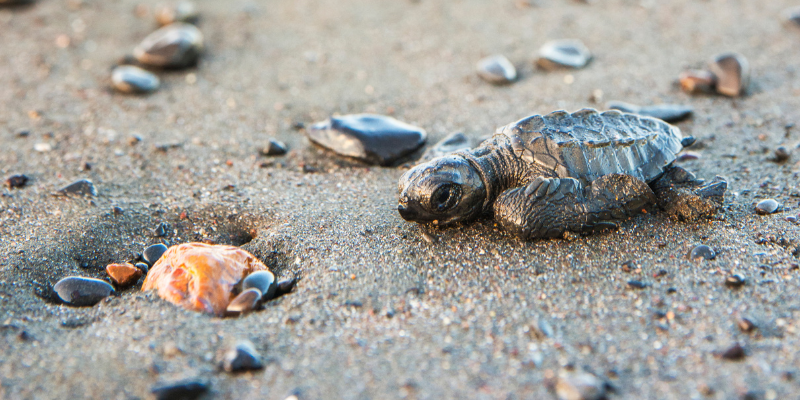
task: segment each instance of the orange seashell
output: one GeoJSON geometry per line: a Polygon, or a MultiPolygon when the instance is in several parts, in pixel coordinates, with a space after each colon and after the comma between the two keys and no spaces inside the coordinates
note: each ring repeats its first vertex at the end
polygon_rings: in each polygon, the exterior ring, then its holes
{"type": "Polygon", "coordinates": [[[143,291],[156,289],[160,297],[188,309],[223,316],[232,298],[232,290],[243,278],[253,272],[268,269],[263,263],[248,252],[237,247],[225,245],[212,245],[201,243],[186,243],[170,247],[151,269],[142,286],[143,291]]]}

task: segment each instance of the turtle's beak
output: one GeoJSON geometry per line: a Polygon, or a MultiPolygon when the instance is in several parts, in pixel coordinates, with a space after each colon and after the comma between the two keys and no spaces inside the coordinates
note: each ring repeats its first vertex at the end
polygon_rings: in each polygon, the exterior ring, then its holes
{"type": "Polygon", "coordinates": [[[400,214],[402,218],[408,221],[415,221],[419,214],[415,211],[404,202],[401,201],[397,209],[400,214]]]}

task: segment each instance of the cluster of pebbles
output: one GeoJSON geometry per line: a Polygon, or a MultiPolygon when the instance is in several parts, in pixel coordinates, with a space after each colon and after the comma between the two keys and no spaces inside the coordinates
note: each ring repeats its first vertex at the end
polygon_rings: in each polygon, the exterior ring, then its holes
{"type": "Polygon", "coordinates": [[[730,97],[737,97],[746,93],[750,80],[750,72],[749,63],[743,55],[733,52],[729,52],[716,55],[709,61],[705,69],[691,69],[683,72],[679,77],[679,82],[682,89],[688,93],[714,93],[730,97]]]}
{"type": "Polygon", "coordinates": [[[156,21],[161,27],[147,36],[134,48],[132,57],[125,57],[120,65],[113,68],[111,78],[112,86],[117,90],[124,93],[152,93],[160,87],[160,78],[147,69],[163,70],[168,69],[180,69],[192,67],[197,64],[204,47],[202,32],[194,25],[198,20],[198,14],[196,6],[192,3],[187,1],[183,1],[172,7],[161,7],[156,10],[155,15],[156,21]]]}
{"type": "MultiPolygon", "coordinates": [[[[539,68],[549,71],[560,69],[579,69],[584,67],[592,60],[592,55],[583,42],[577,39],[561,39],[548,42],[542,46],[533,62],[539,68]]],[[[509,84],[517,80],[518,74],[514,65],[505,55],[497,54],[482,58],[476,65],[476,71],[479,77],[492,84],[499,85],[509,84]]]]}

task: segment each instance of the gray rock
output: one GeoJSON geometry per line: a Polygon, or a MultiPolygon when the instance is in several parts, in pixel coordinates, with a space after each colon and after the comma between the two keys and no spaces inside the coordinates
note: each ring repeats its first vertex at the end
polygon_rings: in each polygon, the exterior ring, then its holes
{"type": "Polygon", "coordinates": [[[183,68],[192,66],[196,64],[203,49],[203,36],[199,29],[193,25],[177,22],[161,28],[147,36],[134,50],[133,54],[139,63],[162,68],[183,68]]]}
{"type": "Polygon", "coordinates": [[[788,161],[791,157],[791,152],[787,147],[783,146],[778,146],[774,152],[774,160],[779,163],[782,163],[788,161]]]}
{"type": "Polygon", "coordinates": [[[698,245],[691,250],[689,254],[689,258],[694,260],[695,259],[702,258],[707,260],[711,260],[716,257],[716,253],[713,249],[706,245],[698,245]]]}
{"type": "Polygon", "coordinates": [[[611,101],[606,105],[610,109],[614,109],[626,112],[660,119],[666,122],[677,122],[686,119],[692,115],[693,111],[693,107],[676,104],[661,104],[646,106],[638,106],[634,104],[618,101],[611,101]]]}
{"type": "Polygon", "coordinates": [[[255,309],[263,294],[257,289],[251,288],[246,290],[245,290],[235,297],[229,304],[226,310],[226,315],[234,316],[250,312],[255,309]]]}
{"type": "Polygon", "coordinates": [[[604,398],[606,394],[605,383],[594,375],[586,372],[561,372],[555,384],[555,391],[559,400],[598,400],[604,398]]]}
{"type": "Polygon", "coordinates": [[[168,249],[164,244],[158,243],[147,247],[143,252],[142,256],[143,260],[147,263],[152,267],[156,262],[168,249]]]}
{"type": "Polygon", "coordinates": [[[64,303],[75,306],[93,306],[114,292],[113,286],[106,282],[98,279],[75,276],[71,276],[62,279],[55,284],[53,288],[59,297],[64,303]]]}
{"type": "Polygon", "coordinates": [[[277,284],[276,296],[281,296],[290,293],[296,285],[300,278],[294,278],[286,279],[279,282],[277,284]]]}
{"type": "Polygon", "coordinates": [[[150,72],[138,67],[129,65],[115,67],[112,73],[112,84],[115,89],[124,93],[147,93],[152,92],[158,89],[160,85],[160,79],[150,72]]]}
{"type": "Polygon", "coordinates": [[[262,358],[255,349],[252,343],[248,341],[244,341],[239,343],[225,353],[223,360],[223,369],[228,372],[233,372],[249,370],[255,370],[262,369],[264,366],[262,358]]]}
{"type": "Polygon", "coordinates": [[[165,6],[163,5],[156,8],[154,13],[156,21],[159,25],[163,26],[178,22],[192,23],[193,24],[197,22],[199,18],[199,14],[196,5],[190,1],[180,1],[174,6],[165,6]]]}
{"type": "Polygon", "coordinates": [[[449,135],[435,144],[424,153],[417,163],[421,163],[462,150],[467,150],[471,148],[471,142],[467,136],[460,132],[456,132],[449,135]]]}
{"type": "Polygon", "coordinates": [[[726,286],[731,287],[740,287],[746,284],[746,278],[741,274],[732,274],[727,277],[725,281],[726,286]]]}
{"type": "Polygon", "coordinates": [[[157,400],[190,400],[199,398],[210,389],[210,384],[205,380],[198,378],[192,378],[159,384],[151,388],[151,392],[157,400]]]}
{"type": "Polygon", "coordinates": [[[425,130],[386,116],[367,114],[357,114],[338,117],[332,117],[325,121],[317,123],[307,129],[306,133],[311,141],[344,156],[356,158],[371,164],[382,165],[386,166],[415,151],[424,144],[427,136],[425,130]]]}
{"type": "Polygon", "coordinates": [[[587,65],[592,58],[591,53],[581,40],[574,39],[561,39],[548,42],[539,49],[539,57],[535,63],[540,67],[547,70],[552,70],[562,68],[570,68],[577,69],[582,68],[587,65]]]}
{"type": "Polygon", "coordinates": [[[775,212],[779,209],[780,205],[776,200],[769,198],[771,199],[766,199],[759,202],[755,205],[755,210],[757,214],[762,215],[771,214],[775,212]]]}
{"type": "Polygon", "coordinates": [[[58,190],[58,193],[64,195],[97,196],[97,192],[95,187],[91,181],[86,179],[81,179],[70,184],[58,190]]]}
{"type": "Polygon", "coordinates": [[[275,297],[277,287],[277,283],[274,274],[269,271],[255,271],[243,279],[242,289],[245,290],[253,288],[258,289],[262,294],[261,300],[266,301],[275,297]]]}
{"type": "Polygon", "coordinates": [[[517,79],[517,71],[513,64],[503,55],[494,55],[482,59],[477,63],[476,68],[477,74],[486,81],[493,84],[507,84],[512,82],[517,79]]]}
{"type": "Polygon", "coordinates": [[[140,269],[143,273],[145,276],[149,271],[149,267],[147,263],[143,262],[138,262],[140,263],[135,263],[134,266],[140,269]]]}
{"type": "Polygon", "coordinates": [[[749,63],[745,57],[738,53],[731,52],[716,55],[709,64],[709,70],[716,78],[716,91],[720,94],[731,97],[736,97],[745,93],[749,85],[750,75],[749,63]]]}
{"type": "Polygon", "coordinates": [[[261,149],[260,153],[265,156],[277,156],[287,154],[288,148],[284,143],[272,138],[270,138],[266,147],[261,149]]]}
{"type": "Polygon", "coordinates": [[[9,188],[21,188],[25,186],[29,180],[28,176],[21,174],[17,174],[9,177],[5,180],[5,185],[9,188]]]}

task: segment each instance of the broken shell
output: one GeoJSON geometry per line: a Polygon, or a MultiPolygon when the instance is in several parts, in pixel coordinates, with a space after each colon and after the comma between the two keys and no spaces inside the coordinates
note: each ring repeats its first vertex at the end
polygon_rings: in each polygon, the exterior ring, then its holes
{"type": "Polygon", "coordinates": [[[718,93],[726,96],[735,97],[745,93],[749,84],[750,75],[749,64],[746,58],[742,54],[732,52],[718,55],[709,63],[709,71],[717,77],[716,90],[718,93]]]}

